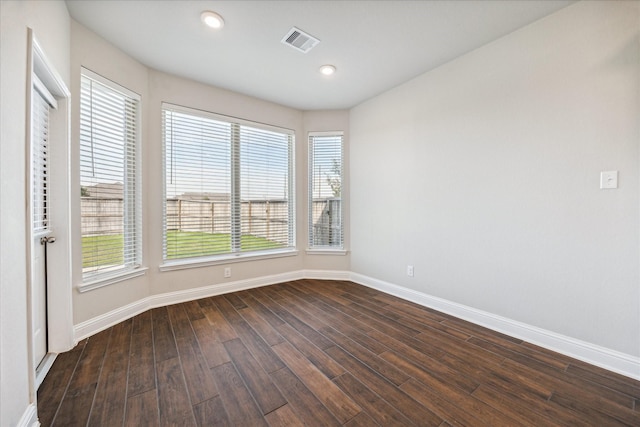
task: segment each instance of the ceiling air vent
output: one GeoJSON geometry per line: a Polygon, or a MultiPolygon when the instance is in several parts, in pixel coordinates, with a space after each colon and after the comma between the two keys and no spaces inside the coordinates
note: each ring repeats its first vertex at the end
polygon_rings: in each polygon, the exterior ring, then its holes
{"type": "Polygon", "coordinates": [[[283,38],[281,42],[294,48],[304,53],[306,53],[321,41],[310,35],[295,27],[293,27],[283,38]]]}

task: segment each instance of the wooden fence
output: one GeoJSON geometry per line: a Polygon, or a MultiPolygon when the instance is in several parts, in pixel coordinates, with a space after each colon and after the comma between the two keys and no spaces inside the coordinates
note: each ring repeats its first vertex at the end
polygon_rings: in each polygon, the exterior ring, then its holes
{"type": "MultiPolygon", "coordinates": [[[[167,230],[231,234],[231,205],[229,201],[208,201],[196,200],[168,199],[166,208],[167,230]]],[[[289,205],[287,200],[261,200],[257,201],[241,201],[241,231],[243,235],[250,235],[262,237],[288,246],[289,240],[289,232],[288,213],[289,205]]]]}
{"type": "MultiPolygon", "coordinates": [[[[222,200],[212,201],[176,199],[167,199],[166,212],[167,230],[231,234],[231,202],[222,200]]],[[[288,245],[289,232],[288,213],[289,205],[287,200],[241,201],[241,226],[242,233],[264,238],[288,245]]],[[[115,198],[101,199],[81,197],[82,221],[82,235],[92,235],[123,234],[123,200],[115,198]]],[[[313,201],[312,218],[316,238],[315,245],[328,245],[337,240],[340,229],[340,201],[333,199],[313,201]]]]}
{"type": "Polygon", "coordinates": [[[81,197],[81,208],[82,236],[95,235],[123,234],[123,198],[101,198],[81,197]]]}

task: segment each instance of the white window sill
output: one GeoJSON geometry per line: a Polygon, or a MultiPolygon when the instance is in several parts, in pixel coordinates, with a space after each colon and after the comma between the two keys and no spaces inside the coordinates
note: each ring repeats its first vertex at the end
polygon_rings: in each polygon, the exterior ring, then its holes
{"type": "Polygon", "coordinates": [[[92,280],[77,285],[77,290],[82,293],[120,282],[144,275],[148,269],[147,267],[138,267],[140,268],[130,269],[107,275],[102,275],[92,280]]]}
{"type": "Polygon", "coordinates": [[[306,250],[306,254],[309,255],[336,255],[343,256],[348,254],[348,250],[344,249],[321,248],[310,248],[306,250]]]}
{"type": "Polygon", "coordinates": [[[298,251],[294,249],[287,249],[278,251],[268,251],[244,253],[228,254],[212,257],[191,259],[173,260],[166,261],[158,267],[163,272],[185,269],[205,267],[240,262],[277,258],[294,256],[298,255],[298,251]]]}

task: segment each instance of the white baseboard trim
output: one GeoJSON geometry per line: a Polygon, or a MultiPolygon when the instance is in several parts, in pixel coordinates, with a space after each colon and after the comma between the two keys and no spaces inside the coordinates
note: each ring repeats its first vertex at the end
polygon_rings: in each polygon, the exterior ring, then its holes
{"type": "Polygon", "coordinates": [[[307,279],[328,280],[350,280],[351,273],[349,271],[329,270],[302,270],[302,276],[307,279]]]}
{"type": "Polygon", "coordinates": [[[35,381],[35,389],[37,390],[48,373],[57,357],[57,353],[53,353],[49,352],[51,353],[47,353],[36,370],[35,381]]]}
{"type": "Polygon", "coordinates": [[[150,309],[207,297],[306,278],[325,280],[349,280],[474,323],[548,349],[632,378],[640,380],[640,358],[629,355],[490,313],[356,273],[332,270],[299,270],[296,271],[202,287],[150,296],[81,323],[74,327],[75,343],[136,315],[150,309]]]}
{"type": "Polygon", "coordinates": [[[566,336],[490,313],[413,290],[356,273],[350,273],[350,280],[354,282],[448,314],[548,349],[629,377],[640,380],[640,358],[566,336]]]}
{"type": "Polygon", "coordinates": [[[155,295],[150,296],[83,322],[76,325],[74,329],[75,342],[82,340],[125,320],[153,308],[175,304],[192,300],[259,287],[303,278],[300,271],[297,271],[225,283],[155,295]]]}
{"type": "Polygon", "coordinates": [[[218,295],[269,285],[300,279],[302,278],[301,271],[296,271],[254,278],[214,285],[156,295],[148,297],[150,308],[154,308],[198,299],[218,295]]]}
{"type": "Polygon", "coordinates": [[[346,271],[300,270],[296,271],[230,282],[150,296],[75,325],[74,330],[74,338],[75,344],[81,340],[91,336],[116,324],[152,308],[170,305],[212,296],[218,295],[305,278],[335,280],[349,280],[350,272],[346,271]]]}
{"type": "Polygon", "coordinates": [[[41,425],[38,419],[37,413],[37,409],[36,404],[32,403],[26,409],[18,423],[15,427],[37,427],[41,425]]]}

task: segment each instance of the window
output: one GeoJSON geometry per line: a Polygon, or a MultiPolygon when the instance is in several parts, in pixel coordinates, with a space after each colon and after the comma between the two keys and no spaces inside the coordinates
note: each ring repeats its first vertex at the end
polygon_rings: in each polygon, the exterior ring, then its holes
{"type": "Polygon", "coordinates": [[[83,281],[87,282],[107,273],[119,273],[141,266],[141,203],[138,166],[139,116],[139,96],[83,68],[81,80],[80,115],[80,176],[83,281]]]}
{"type": "Polygon", "coordinates": [[[343,175],[343,132],[335,132],[325,133],[309,133],[309,248],[314,249],[343,249],[344,245],[342,193],[343,175]]]}
{"type": "Polygon", "coordinates": [[[34,84],[34,89],[32,93],[32,144],[31,149],[32,155],[32,230],[37,233],[49,230],[49,172],[49,136],[50,108],[57,109],[57,103],[45,86],[34,73],[32,77],[34,84]]]}
{"type": "Polygon", "coordinates": [[[163,104],[163,136],[165,163],[164,245],[163,250],[165,261],[245,253],[271,252],[295,248],[294,224],[293,145],[294,135],[290,131],[171,105],[163,104]]]}

